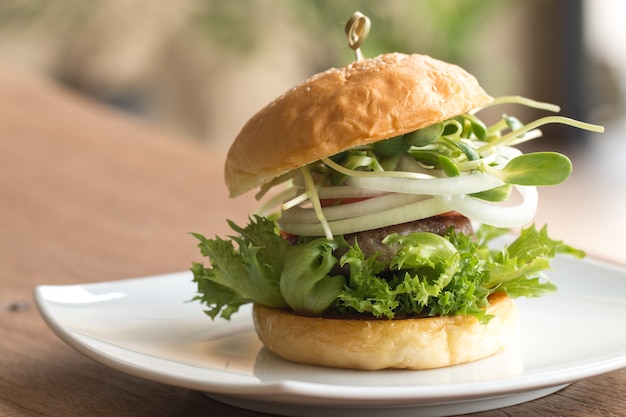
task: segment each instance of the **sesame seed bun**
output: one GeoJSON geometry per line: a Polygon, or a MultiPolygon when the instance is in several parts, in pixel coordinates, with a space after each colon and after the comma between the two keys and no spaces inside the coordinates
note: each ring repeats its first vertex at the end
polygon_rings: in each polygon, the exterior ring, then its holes
{"type": "Polygon", "coordinates": [[[252,117],[242,129],[229,150],[225,166],[225,181],[232,198],[264,184],[283,174],[318,160],[351,148],[410,132],[448,119],[490,102],[492,98],[484,92],[474,77],[458,66],[423,55],[392,53],[351,63],[345,67],[331,69],[313,76],[276,99],[252,117]]]}

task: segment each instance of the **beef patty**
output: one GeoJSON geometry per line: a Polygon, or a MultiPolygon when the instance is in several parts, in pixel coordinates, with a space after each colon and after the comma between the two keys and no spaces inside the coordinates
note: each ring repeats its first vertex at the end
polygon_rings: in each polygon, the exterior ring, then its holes
{"type": "MultiPolygon", "coordinates": [[[[405,235],[417,232],[429,232],[444,236],[452,227],[456,233],[473,234],[473,228],[469,219],[458,212],[451,212],[444,214],[400,224],[355,233],[347,234],[344,237],[348,244],[352,245],[356,242],[366,257],[373,255],[378,253],[378,260],[386,264],[390,262],[392,257],[395,252],[393,248],[382,243],[382,239],[391,234],[405,235]]],[[[346,249],[341,249],[335,252],[335,256],[340,257],[345,253],[346,249]]],[[[341,271],[345,274],[348,271],[341,271]]]]}

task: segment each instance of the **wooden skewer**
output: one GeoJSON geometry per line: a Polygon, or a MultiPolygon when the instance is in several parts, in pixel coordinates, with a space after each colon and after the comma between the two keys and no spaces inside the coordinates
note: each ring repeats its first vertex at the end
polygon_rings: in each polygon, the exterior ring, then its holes
{"type": "Polygon", "coordinates": [[[371,25],[370,19],[358,11],[352,14],[345,27],[345,31],[348,38],[348,46],[355,51],[356,59],[358,61],[364,59],[363,55],[360,49],[360,47],[368,36],[371,25]]]}

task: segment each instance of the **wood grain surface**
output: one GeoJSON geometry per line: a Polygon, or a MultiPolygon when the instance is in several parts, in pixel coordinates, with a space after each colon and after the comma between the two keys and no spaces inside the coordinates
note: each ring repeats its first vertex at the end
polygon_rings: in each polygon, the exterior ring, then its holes
{"type": "MultiPolygon", "coordinates": [[[[223,156],[208,147],[167,132],[157,131],[138,121],[92,102],[43,78],[15,68],[6,63],[0,63],[0,416],[261,416],[266,415],[223,405],[200,393],[144,380],[108,368],[85,357],[66,345],[51,332],[35,308],[32,296],[34,288],[41,284],[75,284],[112,280],[185,270],[198,257],[194,241],[186,232],[197,231],[210,235],[227,233],[226,217],[242,222],[254,208],[252,196],[229,201],[222,180],[223,156]]],[[[626,368],[578,382],[551,396],[521,405],[475,414],[479,416],[622,416],[626,407],[626,368]]]]}

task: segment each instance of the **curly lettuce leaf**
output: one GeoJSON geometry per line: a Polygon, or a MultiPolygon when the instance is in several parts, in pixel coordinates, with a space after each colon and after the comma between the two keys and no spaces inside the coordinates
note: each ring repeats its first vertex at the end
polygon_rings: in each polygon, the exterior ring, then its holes
{"type": "Polygon", "coordinates": [[[339,245],[335,240],[330,241],[324,238],[319,238],[304,244],[289,247],[285,254],[286,261],[280,279],[280,290],[287,303],[294,311],[309,314],[319,314],[324,312],[336,299],[343,289],[344,285],[344,277],[340,275],[330,275],[332,269],[338,260],[333,256],[333,251],[337,249],[339,245]]]}
{"type": "MultiPolygon", "coordinates": [[[[489,251],[484,242],[477,241],[473,236],[458,234],[451,232],[447,237],[458,252],[459,267],[449,284],[445,287],[436,302],[432,303],[429,316],[464,315],[468,315],[476,317],[483,322],[490,318],[485,314],[485,310],[488,305],[488,297],[493,291],[485,287],[484,283],[488,277],[488,266],[486,261],[489,257],[489,251]]],[[[490,239],[498,236],[499,232],[495,231],[490,235],[490,239]]]]}
{"type": "MultiPolygon", "coordinates": [[[[482,316],[489,291],[481,287],[482,277],[476,270],[479,264],[478,259],[468,255],[470,250],[463,251],[456,247],[446,238],[432,233],[421,232],[402,236],[394,234],[387,237],[383,243],[399,247],[391,262],[391,270],[386,274],[380,274],[384,265],[375,262],[375,258],[365,258],[357,245],[353,247],[344,255],[341,261],[350,265],[350,280],[348,288],[339,296],[341,308],[362,313],[368,313],[376,317],[384,317],[389,318],[420,315],[425,316],[464,314],[482,316]]],[[[465,242],[470,245],[472,240],[468,238],[465,242]]]]}
{"type": "Polygon", "coordinates": [[[220,238],[208,239],[197,233],[191,234],[200,241],[198,245],[202,255],[210,259],[211,267],[206,269],[203,264],[194,263],[191,269],[198,287],[196,299],[207,305],[206,313],[213,318],[220,316],[227,319],[245,303],[256,302],[269,306],[282,308],[288,307],[280,291],[280,275],[284,267],[284,253],[288,244],[275,230],[275,224],[271,221],[257,216],[244,230],[230,222],[231,227],[241,234],[228,241],[220,238]],[[238,248],[234,247],[233,242],[238,243],[238,248]]]}
{"type": "Polygon", "coordinates": [[[230,226],[238,234],[228,239],[207,239],[198,234],[192,234],[200,240],[199,247],[203,255],[209,258],[211,267],[194,262],[192,269],[198,288],[197,299],[208,306],[207,314],[213,318],[219,316],[229,318],[242,304],[254,302],[273,307],[286,308],[309,315],[357,313],[386,318],[450,315],[460,314],[474,316],[484,322],[490,318],[485,313],[490,293],[503,290],[511,297],[539,297],[555,291],[557,287],[542,274],[550,267],[550,260],[559,253],[584,258],[585,253],[548,236],[546,227],[538,230],[533,226],[523,230],[510,244],[495,249],[490,246],[493,240],[507,233],[508,229],[483,226],[472,236],[451,232],[444,237],[422,232],[404,236],[390,235],[382,243],[394,246],[396,250],[390,265],[385,265],[374,256],[366,257],[357,244],[349,245],[341,238],[330,240],[323,238],[303,239],[296,245],[289,245],[278,232],[273,221],[255,216],[244,229],[230,222],[230,226]],[[346,278],[336,273],[341,269],[350,271],[346,278]],[[335,255],[340,247],[343,253],[339,260],[335,255]]]}
{"type": "Polygon", "coordinates": [[[399,304],[394,287],[386,280],[377,275],[384,269],[384,264],[378,261],[375,256],[366,258],[356,243],[340,258],[340,266],[349,265],[350,271],[349,281],[344,291],[338,295],[339,312],[350,310],[362,313],[369,313],[377,317],[385,316],[392,319],[399,304]]]}
{"type": "Polygon", "coordinates": [[[493,260],[489,267],[490,279],[484,285],[489,288],[496,288],[506,292],[512,297],[539,297],[556,291],[556,286],[544,278],[543,271],[550,269],[550,260],[558,254],[570,255],[580,259],[586,255],[584,251],[573,248],[562,241],[553,240],[548,235],[547,226],[544,225],[539,231],[533,226],[523,229],[518,237],[510,244],[499,251],[492,253],[493,260]]]}

